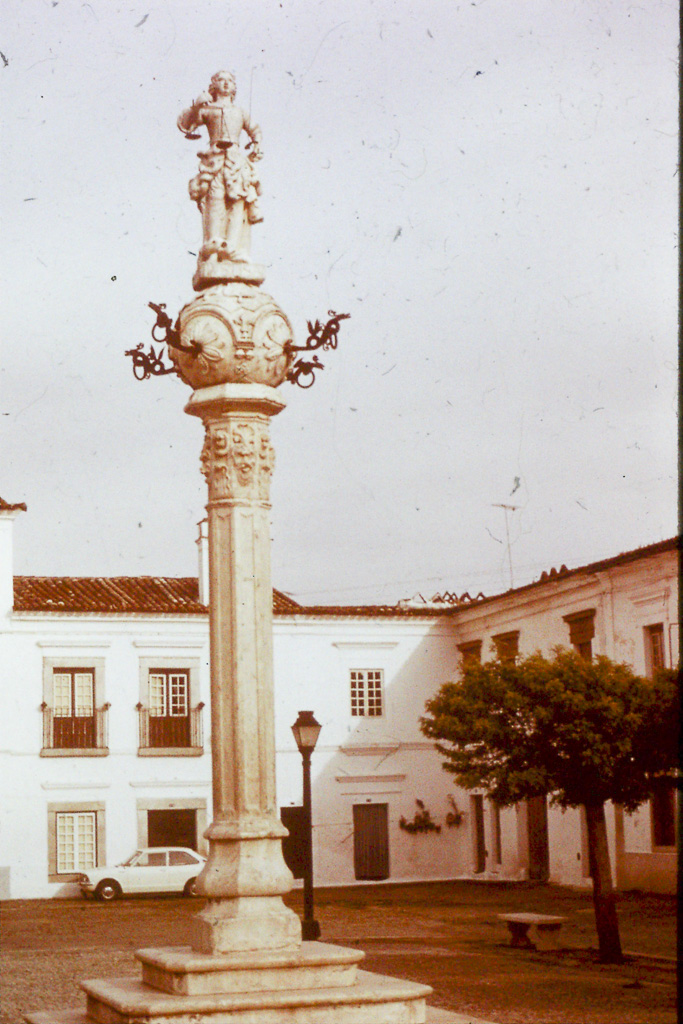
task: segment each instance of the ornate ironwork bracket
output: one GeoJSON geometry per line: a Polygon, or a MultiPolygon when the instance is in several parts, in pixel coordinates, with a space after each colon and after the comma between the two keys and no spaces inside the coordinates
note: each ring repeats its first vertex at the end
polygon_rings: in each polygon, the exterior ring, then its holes
{"type": "MultiPolygon", "coordinates": [[[[163,346],[196,356],[201,353],[201,346],[197,343],[183,345],[180,340],[178,320],[174,323],[167,313],[165,304],[149,302],[149,307],[157,313],[157,319],[151,330],[153,341],[162,347],[155,349],[153,345],[145,352],[142,343],[124,353],[132,359],[134,376],[139,380],[145,380],[152,376],[172,374],[180,375],[176,365],[169,365],[164,362],[163,346]]],[[[312,353],[319,349],[328,350],[337,348],[340,325],[342,320],[350,318],[350,314],[338,314],[329,310],[329,320],[323,325],[319,320],[307,322],[308,336],[303,346],[288,344],[287,353],[312,353]]],[[[311,359],[297,358],[284,379],[305,389],[310,388],[315,381],[315,372],[325,367],[315,353],[311,359]]]]}
{"type": "MultiPolygon", "coordinates": [[[[149,301],[148,305],[157,315],[157,319],[151,330],[153,340],[160,345],[196,355],[201,351],[199,344],[193,344],[186,346],[181,343],[178,327],[178,320],[174,325],[170,316],[165,312],[166,307],[165,303],[157,304],[149,301]],[[159,330],[164,332],[162,336],[157,335],[159,330]]],[[[165,364],[163,360],[163,349],[156,350],[152,345],[147,352],[143,350],[143,344],[139,343],[135,349],[127,350],[124,355],[132,357],[133,363],[133,371],[137,380],[146,380],[151,376],[158,376],[170,374],[179,374],[177,366],[165,364]]]]}
{"type": "MultiPolygon", "coordinates": [[[[328,350],[337,348],[340,325],[342,320],[350,318],[350,314],[337,314],[331,310],[327,312],[330,318],[323,326],[318,319],[313,323],[307,321],[308,333],[306,343],[302,346],[288,345],[288,352],[313,352],[318,349],[328,350]]],[[[299,359],[293,364],[286,376],[286,380],[305,389],[310,388],[315,381],[315,372],[325,367],[315,354],[311,360],[299,359]]]]}
{"type": "Polygon", "coordinates": [[[126,351],[124,355],[132,357],[133,363],[133,372],[136,380],[145,380],[152,376],[157,376],[169,374],[178,374],[177,368],[173,365],[169,366],[163,362],[163,350],[156,351],[152,345],[147,352],[143,350],[143,343],[139,343],[136,348],[126,351]]]}

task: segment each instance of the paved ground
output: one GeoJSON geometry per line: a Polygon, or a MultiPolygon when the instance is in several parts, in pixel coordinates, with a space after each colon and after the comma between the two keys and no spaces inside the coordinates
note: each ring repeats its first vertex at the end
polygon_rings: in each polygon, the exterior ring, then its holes
{"type": "MultiPolygon", "coordinates": [[[[595,951],[596,940],[590,895],[556,887],[458,882],[439,884],[368,886],[317,892],[316,912],[325,941],[364,949],[367,969],[430,984],[434,988],[433,1005],[477,1018],[508,1024],[670,1024],[676,1021],[675,898],[627,894],[619,903],[623,947],[633,952],[622,966],[600,966],[595,951]],[[542,953],[512,949],[496,914],[519,910],[561,914],[569,919],[563,930],[563,950],[542,953]]],[[[199,905],[194,901],[163,897],[129,899],[109,904],[78,900],[16,901],[2,903],[2,996],[0,1024],[19,1024],[23,1011],[80,1005],[79,978],[140,974],[132,951],[143,946],[187,944],[191,917],[199,905]]],[[[300,894],[294,893],[289,903],[300,911],[300,894]]]]}

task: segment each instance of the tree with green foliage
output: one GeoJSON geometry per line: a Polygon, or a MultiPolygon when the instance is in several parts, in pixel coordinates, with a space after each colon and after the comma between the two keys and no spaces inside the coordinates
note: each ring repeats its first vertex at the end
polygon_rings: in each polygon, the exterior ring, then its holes
{"type": "Polygon", "coordinates": [[[482,788],[502,806],[549,794],[551,802],[563,808],[584,806],[600,957],[603,962],[620,962],[622,955],[606,832],[604,805],[609,800],[632,812],[650,796],[654,785],[664,777],[675,778],[678,761],[679,690],[677,673],[664,671],[651,680],[637,676],[630,667],[600,656],[590,662],[574,652],[558,648],[551,659],[538,653],[522,659],[497,658],[487,663],[466,660],[460,681],[445,684],[428,703],[420,727],[446,759],[443,766],[464,788],[482,788]]]}

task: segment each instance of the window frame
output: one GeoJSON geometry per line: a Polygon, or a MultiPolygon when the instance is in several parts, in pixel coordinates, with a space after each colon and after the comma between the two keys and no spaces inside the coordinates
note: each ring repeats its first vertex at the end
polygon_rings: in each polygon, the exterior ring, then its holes
{"type": "Polygon", "coordinates": [[[384,670],[380,668],[349,668],[349,679],[350,715],[353,718],[383,718],[385,713],[384,704],[384,670]]]}
{"type": "Polygon", "coordinates": [[[648,624],[643,627],[645,674],[651,680],[658,669],[667,667],[667,653],[666,648],[665,625],[663,621],[658,621],[660,622],[648,624]],[[655,664],[655,647],[653,640],[655,636],[661,638],[661,664],[655,664]]]}
{"type": "Polygon", "coordinates": [[[48,870],[48,882],[56,882],[65,883],[77,881],[80,874],[85,873],[86,869],[80,869],[73,871],[59,871],[58,842],[58,828],[60,815],[93,813],[95,818],[95,867],[106,865],[106,840],[105,803],[100,801],[76,802],[68,802],[48,803],[47,808],[48,870]]]}
{"type": "Polygon", "coordinates": [[[93,718],[95,711],[95,671],[93,667],[83,668],[71,666],[62,666],[53,669],[52,677],[53,697],[53,712],[56,717],[73,717],[93,718]],[[68,710],[66,714],[58,714],[58,710],[62,710],[64,706],[58,696],[58,685],[57,681],[59,677],[69,678],[68,692],[62,695],[67,697],[68,710]],[[79,703],[79,688],[84,678],[88,678],[90,682],[88,698],[86,702],[79,703]],[[88,713],[84,714],[84,707],[88,713]]]}
{"type": "Polygon", "coordinates": [[[177,717],[188,717],[190,713],[190,669],[155,667],[149,669],[148,678],[148,708],[150,717],[172,718],[177,717]],[[156,677],[164,680],[161,692],[161,705],[163,709],[160,713],[153,709],[153,692],[152,681],[156,677]],[[179,687],[177,682],[182,679],[185,683],[184,687],[179,687]],[[177,700],[180,694],[183,700],[177,700]],[[177,711],[179,707],[183,707],[181,711],[177,711]]]}
{"type": "Polygon", "coordinates": [[[56,812],[56,849],[57,873],[64,874],[77,872],[82,873],[95,868],[97,859],[97,823],[95,811],[56,812]]]}

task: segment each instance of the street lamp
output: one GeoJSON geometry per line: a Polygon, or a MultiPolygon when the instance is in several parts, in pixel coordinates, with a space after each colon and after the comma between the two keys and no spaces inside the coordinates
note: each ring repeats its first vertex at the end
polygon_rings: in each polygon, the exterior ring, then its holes
{"type": "Polygon", "coordinates": [[[302,923],[302,937],[304,941],[314,941],[320,937],[320,925],[314,918],[313,899],[313,859],[311,781],[310,762],[322,726],[316,720],[312,711],[299,711],[297,720],[291,728],[303,761],[303,803],[306,852],[306,863],[303,877],[304,915],[302,923]]]}

